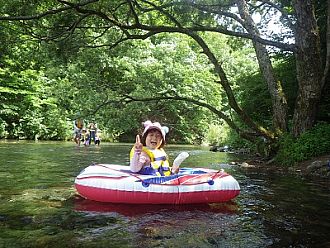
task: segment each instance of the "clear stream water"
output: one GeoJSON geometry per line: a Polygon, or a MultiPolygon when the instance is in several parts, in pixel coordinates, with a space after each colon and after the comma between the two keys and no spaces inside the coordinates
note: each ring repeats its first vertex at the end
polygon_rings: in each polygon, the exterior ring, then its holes
{"type": "Polygon", "coordinates": [[[172,159],[181,151],[189,151],[190,157],[183,163],[185,167],[223,168],[237,179],[241,187],[241,194],[231,202],[220,204],[176,206],[158,205],[134,205],[98,203],[82,199],[77,194],[74,187],[74,180],[81,170],[94,162],[123,164],[128,165],[128,154],[132,144],[103,144],[99,147],[76,147],[72,142],[26,142],[0,141],[0,247],[211,247],[330,247],[330,190],[328,181],[311,181],[295,176],[227,166],[226,162],[236,159],[225,153],[214,153],[205,148],[190,146],[167,146],[166,150],[172,159]]]}

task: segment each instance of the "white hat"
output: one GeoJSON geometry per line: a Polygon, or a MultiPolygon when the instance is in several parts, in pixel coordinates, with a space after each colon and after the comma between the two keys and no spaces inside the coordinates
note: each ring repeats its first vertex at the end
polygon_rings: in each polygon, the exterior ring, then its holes
{"type": "Polygon", "coordinates": [[[148,130],[155,129],[161,132],[162,136],[163,136],[163,140],[165,141],[165,137],[168,132],[169,132],[169,128],[165,126],[161,126],[159,122],[154,122],[153,124],[150,120],[143,122],[144,127],[145,127],[143,132],[142,135],[143,136],[145,135],[148,130]]]}

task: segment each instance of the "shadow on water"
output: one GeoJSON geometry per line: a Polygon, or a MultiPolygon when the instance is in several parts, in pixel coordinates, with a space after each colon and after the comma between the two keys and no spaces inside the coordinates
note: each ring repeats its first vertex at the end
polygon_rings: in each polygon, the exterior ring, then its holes
{"type": "Polygon", "coordinates": [[[138,205],[130,204],[116,204],[97,202],[85,199],[81,197],[76,197],[74,201],[74,209],[77,211],[86,212],[107,213],[114,212],[129,217],[141,216],[141,215],[157,213],[164,212],[179,212],[196,211],[213,213],[234,214],[238,212],[238,207],[236,203],[232,201],[224,203],[210,204],[200,204],[178,205],[170,205],[136,204],[138,205]]]}
{"type": "Polygon", "coordinates": [[[0,142],[0,247],[330,247],[330,240],[327,233],[330,227],[330,206],[329,183],[322,181],[310,181],[288,175],[228,166],[227,162],[236,159],[224,153],[213,153],[204,148],[189,146],[168,146],[167,150],[170,158],[174,158],[181,151],[188,151],[191,155],[184,163],[184,167],[204,167],[216,169],[223,168],[237,179],[241,187],[241,194],[231,202],[220,204],[175,206],[167,205],[133,205],[101,203],[86,200],[77,195],[73,183],[80,171],[92,163],[110,163],[128,165],[128,154],[132,144],[103,144],[99,147],[75,147],[71,142],[0,142]]]}

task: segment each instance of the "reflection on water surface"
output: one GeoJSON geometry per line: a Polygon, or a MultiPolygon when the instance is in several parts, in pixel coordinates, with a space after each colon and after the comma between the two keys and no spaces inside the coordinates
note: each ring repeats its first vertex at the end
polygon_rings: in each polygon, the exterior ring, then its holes
{"type": "Polygon", "coordinates": [[[0,142],[0,247],[330,247],[330,241],[327,233],[330,226],[330,204],[329,187],[327,182],[312,182],[291,176],[225,166],[225,163],[232,160],[227,154],[210,152],[205,148],[190,146],[167,146],[167,152],[172,159],[183,150],[190,152],[190,156],[185,162],[184,167],[204,167],[216,169],[223,167],[239,181],[242,193],[233,201],[221,204],[180,206],[107,204],[88,201],[78,196],[73,186],[74,178],[84,168],[92,163],[111,163],[128,165],[128,154],[132,144],[103,144],[99,147],[76,147],[70,142],[0,142]]]}

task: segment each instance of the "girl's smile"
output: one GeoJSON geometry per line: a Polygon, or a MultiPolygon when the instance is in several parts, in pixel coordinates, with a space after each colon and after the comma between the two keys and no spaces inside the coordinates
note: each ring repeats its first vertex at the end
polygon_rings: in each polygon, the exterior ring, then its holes
{"type": "Polygon", "coordinates": [[[146,140],[146,146],[150,148],[151,149],[156,149],[160,147],[162,143],[162,135],[160,131],[156,130],[150,130],[147,135],[146,140]]]}

